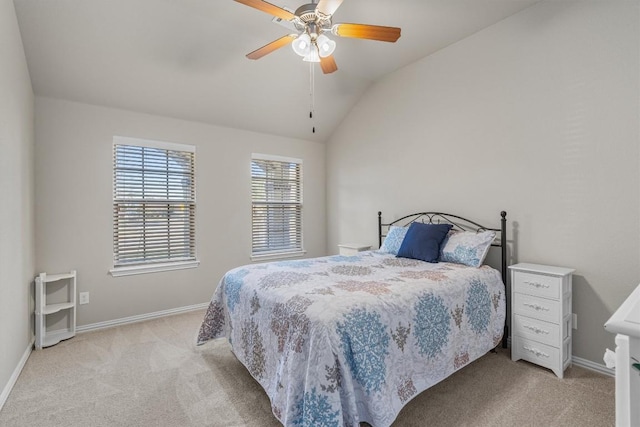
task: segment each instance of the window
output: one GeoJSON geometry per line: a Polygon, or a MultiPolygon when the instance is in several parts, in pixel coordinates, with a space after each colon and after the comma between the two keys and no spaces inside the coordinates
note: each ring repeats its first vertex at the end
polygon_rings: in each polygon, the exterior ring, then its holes
{"type": "Polygon", "coordinates": [[[114,163],[113,174],[113,216],[114,268],[110,273],[115,276],[198,266],[195,251],[195,147],[186,145],[119,137],[114,137],[113,154],[114,163]]]}
{"type": "Polygon", "coordinates": [[[257,258],[274,256],[299,255],[304,253],[302,242],[302,160],[262,155],[253,153],[251,162],[252,194],[252,257],[257,258]]]}

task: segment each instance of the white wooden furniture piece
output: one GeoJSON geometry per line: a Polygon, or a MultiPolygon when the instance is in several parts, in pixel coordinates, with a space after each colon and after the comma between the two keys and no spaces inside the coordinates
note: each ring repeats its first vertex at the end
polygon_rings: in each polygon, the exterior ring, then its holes
{"type": "Polygon", "coordinates": [[[371,246],[370,245],[354,244],[339,244],[339,254],[345,256],[352,256],[356,255],[360,252],[370,250],[371,246]]]}
{"type": "Polygon", "coordinates": [[[513,361],[523,359],[552,370],[559,378],[563,378],[564,370],[571,364],[572,344],[572,274],[575,269],[523,263],[509,266],[511,277],[512,327],[511,340],[511,357],[513,361]]]}
{"type": "Polygon", "coordinates": [[[35,346],[37,350],[56,344],[62,340],[68,339],[74,336],[76,331],[76,271],[74,270],[68,273],[54,274],[40,273],[35,280],[36,293],[35,317],[36,335],[35,346]],[[67,328],[53,331],[47,331],[47,316],[62,311],[67,311],[67,328]],[[47,300],[50,293],[46,288],[55,282],[64,282],[60,284],[66,288],[66,298],[64,301],[55,303],[48,303],[47,300]]]}
{"type": "Polygon", "coordinates": [[[640,284],[605,324],[605,330],[616,334],[616,356],[615,377],[616,427],[627,427],[640,426],[640,284]]]}

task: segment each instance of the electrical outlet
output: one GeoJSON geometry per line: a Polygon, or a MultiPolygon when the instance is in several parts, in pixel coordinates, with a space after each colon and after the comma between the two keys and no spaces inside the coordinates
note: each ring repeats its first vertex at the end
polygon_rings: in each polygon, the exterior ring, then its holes
{"type": "Polygon", "coordinates": [[[89,292],[80,292],[79,295],[79,304],[81,305],[90,303],[89,302],[89,292]]]}
{"type": "Polygon", "coordinates": [[[577,330],[577,314],[573,313],[572,316],[572,328],[577,330]]]}

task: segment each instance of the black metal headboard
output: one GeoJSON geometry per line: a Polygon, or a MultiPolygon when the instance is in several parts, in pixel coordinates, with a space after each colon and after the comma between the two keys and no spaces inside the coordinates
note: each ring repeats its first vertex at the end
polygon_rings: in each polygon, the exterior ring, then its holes
{"type": "MultiPolygon", "coordinates": [[[[383,237],[387,236],[383,232],[383,227],[387,227],[384,230],[388,231],[389,227],[393,225],[400,226],[406,226],[414,222],[430,223],[435,224],[451,224],[454,229],[464,231],[484,231],[489,230],[496,231],[499,237],[499,241],[494,241],[491,246],[500,247],[501,251],[501,273],[503,284],[507,285],[507,252],[506,211],[501,211],[500,228],[495,228],[487,227],[457,215],[439,212],[423,212],[407,215],[387,224],[382,222],[382,213],[378,211],[378,216],[379,246],[381,246],[383,237]]],[[[503,337],[503,347],[506,348],[507,340],[507,332],[505,327],[505,333],[503,337]]]]}

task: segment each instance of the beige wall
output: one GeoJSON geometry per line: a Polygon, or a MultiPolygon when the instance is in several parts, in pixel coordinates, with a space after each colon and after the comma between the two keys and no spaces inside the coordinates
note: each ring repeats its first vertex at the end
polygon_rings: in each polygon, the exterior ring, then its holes
{"type": "Polygon", "coordinates": [[[376,244],[376,212],[381,209],[386,220],[424,209],[456,213],[498,226],[499,210],[508,210],[511,262],[545,263],[575,268],[573,312],[578,314],[578,328],[574,333],[573,355],[601,364],[605,347],[614,348],[613,336],[603,330],[603,324],[640,280],[640,227],[639,78],[640,29],[638,1],[550,1],[541,3],[400,70],[374,85],[353,109],[327,144],[327,168],[328,250],[335,253],[337,243],[352,241],[376,244]]]}
{"type": "Polygon", "coordinates": [[[2,203],[0,210],[0,344],[0,405],[4,404],[4,399],[10,379],[32,339],[32,282],[34,275],[34,223],[33,206],[34,200],[33,177],[34,113],[34,99],[13,3],[9,0],[0,0],[0,199],[2,203]]]}
{"type": "Polygon", "coordinates": [[[228,269],[250,262],[250,155],[255,152],[303,159],[304,189],[304,244],[308,256],[323,256],[326,250],[325,209],[325,146],[318,143],[250,132],[90,105],[36,97],[36,242],[38,271],[60,272],[75,268],[78,272],[78,292],[90,291],[90,304],[78,306],[78,325],[85,325],[208,302],[219,280],[228,269]],[[115,135],[196,145],[197,225],[197,254],[201,263],[199,268],[114,278],[107,274],[112,265],[112,139],[115,135]]]}

